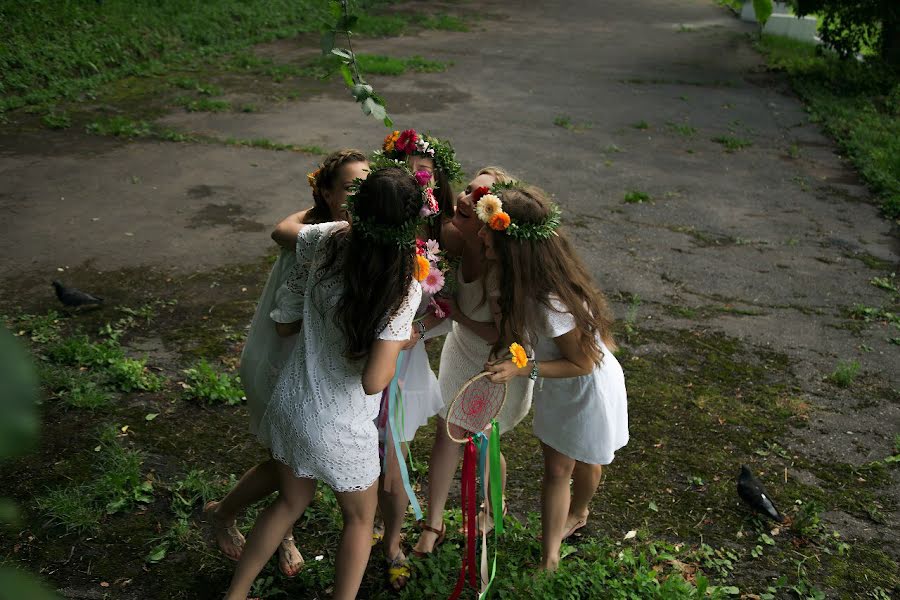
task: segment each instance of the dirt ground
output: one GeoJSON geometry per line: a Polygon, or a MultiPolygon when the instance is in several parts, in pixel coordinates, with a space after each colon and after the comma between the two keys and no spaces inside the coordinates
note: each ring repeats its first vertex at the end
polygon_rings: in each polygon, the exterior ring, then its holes
{"type": "MultiPolygon", "coordinates": [[[[858,467],[891,455],[900,426],[900,364],[895,326],[881,323],[861,324],[847,316],[853,305],[882,306],[890,299],[869,281],[897,271],[900,245],[890,222],[878,216],[877,203],[780,77],[767,72],[748,35],[755,29],[708,0],[609,0],[525,3],[491,1],[446,4],[447,9],[471,21],[471,32],[424,31],[397,38],[359,40],[364,52],[453,61],[446,72],[371,78],[399,128],[414,127],[451,140],[467,173],[494,163],[551,192],[563,208],[563,223],[621,320],[644,332],[626,349],[637,358],[690,352],[675,333],[689,331],[705,340],[739,340],[734,364],[755,363],[765,356],[793,397],[811,407],[800,427],[794,422],[770,441],[801,460],[785,466],[784,477],[829,494],[829,484],[808,464],[858,467]],[[842,360],[863,366],[857,383],[843,389],[825,379],[842,360]],[[751,143],[732,153],[712,138],[728,136],[751,143]],[[639,204],[623,200],[633,190],[650,197],[639,204]]],[[[147,293],[178,296],[187,310],[224,306],[236,328],[249,317],[272,250],[268,232],[279,218],[308,204],[305,176],[319,156],[212,144],[132,141],[34,129],[14,122],[0,132],[0,312],[53,308],[49,279],[60,278],[124,305],[147,293]]],[[[273,101],[256,92],[252,80],[225,84],[229,99],[252,99],[261,109],[251,114],[171,111],[156,122],[183,132],[317,146],[375,148],[386,132],[382,124],[364,117],[336,81],[300,101],[273,101]]],[[[880,516],[826,507],[826,523],[850,542],[864,541],[898,560],[900,477],[895,466],[874,494],[880,516]]],[[[161,367],[175,369],[182,349],[165,331],[138,341],[161,367]]],[[[314,54],[315,39],[268,43],[255,51],[284,63],[314,54]]],[[[620,536],[632,526],[612,519],[598,529],[620,536]]],[[[641,453],[659,441],[633,436],[628,450],[641,453]]],[[[525,511],[527,492],[517,501],[513,482],[513,511],[525,511]]],[[[235,418],[230,433],[240,437],[241,423],[235,418]]],[[[737,470],[718,473],[729,481],[737,470]]],[[[735,465],[752,457],[734,456],[735,465]]]]}

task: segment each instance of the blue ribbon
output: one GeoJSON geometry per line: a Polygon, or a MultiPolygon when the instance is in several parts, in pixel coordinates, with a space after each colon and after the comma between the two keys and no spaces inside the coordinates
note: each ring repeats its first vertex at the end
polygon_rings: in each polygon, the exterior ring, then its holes
{"type": "MultiPolygon", "coordinates": [[[[394,449],[404,488],[412,506],[416,520],[423,519],[423,513],[410,483],[406,462],[401,450],[395,413],[399,402],[403,403],[399,385],[400,375],[408,364],[408,352],[402,351],[398,357],[395,374],[388,388],[388,422],[394,449]]],[[[385,472],[388,466],[385,465],[385,472]]]]}

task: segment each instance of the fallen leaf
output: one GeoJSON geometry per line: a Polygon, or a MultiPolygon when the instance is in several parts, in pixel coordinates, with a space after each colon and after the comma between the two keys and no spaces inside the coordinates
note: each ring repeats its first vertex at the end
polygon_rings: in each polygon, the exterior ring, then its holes
{"type": "Polygon", "coordinates": [[[637,535],[637,531],[635,530],[629,530],[625,535],[623,539],[628,540],[633,538],[637,535]]]}
{"type": "Polygon", "coordinates": [[[145,420],[147,421],[151,421],[155,419],[158,415],[158,413],[150,413],[145,416],[145,420]]]}
{"type": "Polygon", "coordinates": [[[102,582],[100,582],[100,586],[103,587],[109,587],[110,584],[108,582],[104,581],[102,582]]]}

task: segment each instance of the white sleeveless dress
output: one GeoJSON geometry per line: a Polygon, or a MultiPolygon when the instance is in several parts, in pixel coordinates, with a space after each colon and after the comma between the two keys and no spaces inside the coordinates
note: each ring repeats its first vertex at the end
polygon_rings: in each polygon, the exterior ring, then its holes
{"type": "MultiPolygon", "coordinates": [[[[298,267],[276,295],[276,307],[271,314],[272,320],[282,323],[292,323],[302,319],[303,325],[289,360],[285,363],[256,432],[261,443],[270,449],[276,459],[290,467],[297,477],[321,480],[338,492],[366,490],[378,479],[380,471],[378,435],[374,420],[379,411],[381,393],[366,395],[361,381],[365,360],[350,360],[344,357],[345,340],[333,317],[335,306],[344,290],[339,276],[321,280],[316,271],[324,252],[324,241],[339,228],[348,226],[343,222],[307,226],[299,235],[296,249],[298,267]]],[[[407,340],[411,333],[412,320],[421,298],[421,286],[414,279],[397,313],[386,318],[386,325],[377,338],[387,340],[407,340]]]]}
{"type": "MultiPolygon", "coordinates": [[[[454,321],[451,332],[447,335],[441,354],[438,379],[444,404],[439,415],[446,420],[448,407],[467,380],[484,370],[484,364],[488,360],[492,346],[474,332],[454,321]]],[[[527,378],[514,378],[508,385],[506,401],[497,420],[502,434],[509,431],[517,425],[526,415],[530,409],[534,382],[527,378]]],[[[487,298],[482,302],[484,291],[481,277],[469,283],[464,281],[460,268],[457,273],[458,288],[456,294],[456,300],[460,311],[475,322],[493,323],[493,319],[487,298]]],[[[488,296],[493,292],[489,289],[488,296]]]]}
{"type": "MultiPolygon", "coordinates": [[[[534,394],[535,410],[533,428],[535,435],[543,442],[566,456],[585,463],[607,465],[613,461],[615,452],[629,442],[627,398],[623,371],[615,356],[601,341],[602,361],[591,373],[580,377],[564,378],[540,378],[534,394]]],[[[534,349],[536,361],[559,359],[562,355],[553,339],[573,330],[575,326],[575,320],[562,303],[552,299],[555,310],[543,309],[544,320],[534,349]]]]}
{"type": "MultiPolygon", "coordinates": [[[[403,367],[397,376],[403,404],[403,423],[397,423],[398,428],[402,429],[398,437],[404,442],[412,441],[418,428],[426,424],[428,420],[439,412],[443,406],[443,402],[437,378],[430,365],[425,347],[424,341],[420,341],[413,348],[401,352],[400,363],[403,367]]],[[[416,317],[420,317],[429,312],[428,306],[431,296],[423,292],[422,298],[416,317]]],[[[436,337],[435,332],[431,331],[428,338],[436,337]]]]}

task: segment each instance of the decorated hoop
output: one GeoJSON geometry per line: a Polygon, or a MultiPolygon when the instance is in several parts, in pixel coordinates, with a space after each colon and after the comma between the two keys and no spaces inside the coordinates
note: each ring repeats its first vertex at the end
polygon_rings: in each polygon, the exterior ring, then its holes
{"type": "Polygon", "coordinates": [[[472,435],[483,431],[491,425],[491,421],[500,413],[506,401],[507,389],[507,383],[493,383],[488,378],[490,372],[481,372],[470,379],[462,386],[448,409],[446,421],[447,433],[451,440],[458,443],[466,443],[472,435]]]}

